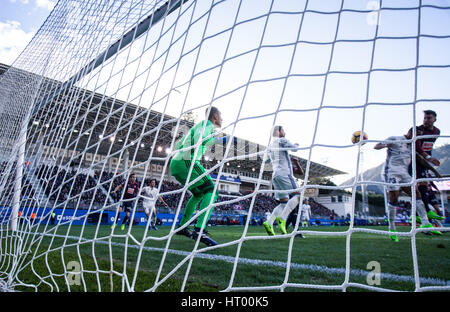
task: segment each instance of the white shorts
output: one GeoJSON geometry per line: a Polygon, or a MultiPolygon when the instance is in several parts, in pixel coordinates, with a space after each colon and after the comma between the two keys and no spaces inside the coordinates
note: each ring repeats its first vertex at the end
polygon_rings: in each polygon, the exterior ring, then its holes
{"type": "MultiPolygon", "coordinates": [[[[392,184],[409,183],[411,183],[412,178],[408,172],[389,172],[385,177],[385,182],[392,184]]],[[[392,185],[387,186],[387,191],[396,191],[400,190],[401,186],[392,185]]]]}
{"type": "MultiPolygon", "coordinates": [[[[272,180],[272,183],[274,190],[278,191],[297,189],[298,185],[294,178],[290,175],[283,176],[279,175],[281,176],[274,176],[272,180]]],[[[274,192],[274,198],[278,200],[282,199],[289,198],[289,196],[290,192],[274,192]]]]}
{"type": "Polygon", "coordinates": [[[301,220],[304,221],[309,221],[310,219],[308,215],[303,215],[302,213],[301,220]]]}
{"type": "Polygon", "coordinates": [[[150,214],[153,213],[154,209],[155,209],[155,205],[152,203],[145,203],[144,201],[143,206],[144,210],[146,214],[150,214]]]}

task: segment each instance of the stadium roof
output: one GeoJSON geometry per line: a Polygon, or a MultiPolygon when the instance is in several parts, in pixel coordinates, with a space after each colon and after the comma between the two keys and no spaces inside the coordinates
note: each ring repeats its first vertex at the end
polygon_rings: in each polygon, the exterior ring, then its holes
{"type": "MultiPolygon", "coordinates": [[[[119,158],[127,147],[131,159],[135,156],[136,161],[147,161],[153,146],[154,150],[152,157],[157,162],[162,162],[166,157],[165,148],[170,147],[173,137],[173,129],[180,119],[180,125],[193,126],[193,122],[144,108],[137,105],[87,90],[75,87],[71,87],[70,89],[60,93],[52,100],[51,105],[46,105],[38,109],[30,122],[29,127],[43,127],[44,131],[35,131],[36,135],[27,138],[28,143],[42,142],[47,146],[64,147],[71,150],[85,151],[102,155],[115,154],[119,158]]],[[[259,172],[263,157],[259,156],[254,160],[231,160],[227,166],[238,171],[259,172]]],[[[343,172],[311,161],[309,174],[310,178],[331,176],[345,173],[343,172]]],[[[45,78],[43,84],[40,89],[50,89],[46,94],[56,89],[63,84],[45,78]]],[[[250,145],[259,152],[263,151],[266,147],[244,139],[246,151],[250,149],[250,145]]],[[[0,63],[0,75],[8,70],[9,66],[0,63]]],[[[205,167],[211,167],[217,160],[211,159],[204,162],[205,167]]],[[[295,156],[291,156],[298,159],[304,169],[308,160],[295,156]]],[[[234,153],[237,154],[236,145],[234,153]]],[[[269,168],[266,163],[265,168],[269,168]]]]}

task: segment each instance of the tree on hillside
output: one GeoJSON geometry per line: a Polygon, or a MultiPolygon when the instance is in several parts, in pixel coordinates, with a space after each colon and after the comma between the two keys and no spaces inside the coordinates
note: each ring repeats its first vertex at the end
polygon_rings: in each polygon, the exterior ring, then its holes
{"type": "MultiPolygon", "coordinates": [[[[329,186],[338,186],[328,178],[324,177],[326,178],[311,178],[308,182],[308,184],[320,185],[329,186]]],[[[330,189],[319,189],[319,195],[328,194],[329,194],[334,190],[330,189]]]]}

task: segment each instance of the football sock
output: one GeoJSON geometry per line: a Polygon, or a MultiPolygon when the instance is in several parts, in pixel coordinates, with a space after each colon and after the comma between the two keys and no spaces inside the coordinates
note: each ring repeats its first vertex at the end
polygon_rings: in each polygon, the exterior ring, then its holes
{"type": "Polygon", "coordinates": [[[290,199],[287,203],[281,215],[280,216],[283,220],[287,220],[287,219],[290,214],[298,205],[300,201],[300,195],[296,195],[290,199]]]}
{"type": "Polygon", "coordinates": [[[194,212],[197,207],[198,203],[201,201],[202,197],[200,196],[192,196],[188,201],[184,210],[182,218],[180,222],[179,226],[181,226],[188,222],[192,216],[194,212]]]}
{"type": "MultiPolygon", "coordinates": [[[[215,202],[218,196],[218,193],[209,192],[205,194],[204,195],[202,201],[201,201],[199,209],[200,211],[204,209],[215,202]]],[[[197,220],[196,227],[201,228],[203,227],[203,223],[204,223],[204,227],[206,227],[211,214],[214,208],[215,207],[210,207],[209,209],[204,212],[199,216],[197,220]],[[204,221],[205,219],[206,217],[206,221],[204,221]]]]}
{"type": "Polygon", "coordinates": [[[416,211],[420,218],[422,223],[422,225],[427,226],[429,223],[426,210],[421,199],[416,199],[416,211]]]}
{"type": "Polygon", "coordinates": [[[419,192],[421,195],[422,201],[424,204],[424,208],[426,211],[427,212],[430,210],[428,206],[428,198],[429,194],[427,188],[427,186],[423,185],[419,185],[418,188],[419,192]]]}
{"type": "Polygon", "coordinates": [[[389,226],[389,230],[394,230],[396,229],[395,225],[396,213],[396,204],[389,202],[388,205],[388,210],[389,226]]]}

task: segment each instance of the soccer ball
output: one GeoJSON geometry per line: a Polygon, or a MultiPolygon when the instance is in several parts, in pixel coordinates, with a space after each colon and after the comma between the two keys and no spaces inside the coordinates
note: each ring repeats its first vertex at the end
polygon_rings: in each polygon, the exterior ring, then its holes
{"type": "MultiPolygon", "coordinates": [[[[360,141],[361,137],[361,131],[357,131],[353,133],[352,138],[352,140],[351,138],[353,144],[356,144],[360,141]]],[[[368,138],[367,134],[364,132],[363,131],[362,140],[367,140],[368,138]]]]}

